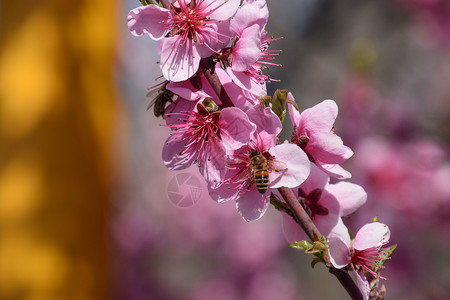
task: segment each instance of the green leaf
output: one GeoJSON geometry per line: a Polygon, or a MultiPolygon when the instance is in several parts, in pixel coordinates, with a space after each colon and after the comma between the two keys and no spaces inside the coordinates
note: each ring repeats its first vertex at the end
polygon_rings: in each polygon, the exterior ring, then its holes
{"type": "Polygon", "coordinates": [[[304,249],[306,251],[310,250],[309,249],[313,248],[313,245],[305,240],[300,241],[296,242],[290,244],[289,246],[296,249],[304,249]]]}
{"type": "Polygon", "coordinates": [[[277,89],[274,94],[274,95],[272,99],[272,109],[274,112],[280,119],[283,123],[284,118],[286,114],[286,107],[285,109],[286,104],[286,100],[288,92],[287,90],[283,90],[277,89]]]}
{"type": "Polygon", "coordinates": [[[287,110],[285,108],[283,111],[280,119],[283,124],[286,114],[287,110]]]}

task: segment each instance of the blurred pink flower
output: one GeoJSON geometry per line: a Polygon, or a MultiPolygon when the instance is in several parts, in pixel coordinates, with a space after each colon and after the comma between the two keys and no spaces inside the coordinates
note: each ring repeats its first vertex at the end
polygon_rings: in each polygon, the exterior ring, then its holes
{"type": "Polygon", "coordinates": [[[439,46],[450,46],[450,2],[447,0],[394,0],[394,2],[398,2],[402,4],[411,11],[417,22],[427,30],[432,39],[432,42],[439,46]]]}

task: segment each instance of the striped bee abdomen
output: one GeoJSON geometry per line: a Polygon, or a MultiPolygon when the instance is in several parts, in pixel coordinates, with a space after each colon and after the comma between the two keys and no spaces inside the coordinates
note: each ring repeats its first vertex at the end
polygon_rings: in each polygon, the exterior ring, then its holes
{"type": "Polygon", "coordinates": [[[268,190],[270,184],[269,180],[268,163],[266,158],[258,151],[252,151],[249,156],[250,161],[250,165],[252,169],[253,179],[258,190],[262,195],[268,190]]]}

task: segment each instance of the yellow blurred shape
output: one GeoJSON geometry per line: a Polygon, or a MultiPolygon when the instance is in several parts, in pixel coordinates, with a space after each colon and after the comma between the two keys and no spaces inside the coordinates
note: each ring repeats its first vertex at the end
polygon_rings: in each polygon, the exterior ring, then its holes
{"type": "Polygon", "coordinates": [[[97,0],[66,2],[59,0],[33,1],[17,0],[3,2],[0,11],[0,300],[54,300],[95,300],[108,299],[107,250],[107,218],[111,172],[111,149],[116,107],[116,94],[114,88],[114,44],[117,33],[115,26],[118,1],[97,0]]]}
{"type": "Polygon", "coordinates": [[[13,297],[17,294],[36,294],[47,295],[51,300],[50,295],[54,295],[63,291],[63,286],[67,279],[68,262],[63,252],[54,246],[41,240],[36,240],[32,233],[26,231],[22,231],[9,234],[1,239],[3,244],[0,250],[0,289],[4,297],[13,297]]]}
{"type": "Polygon", "coordinates": [[[56,98],[55,94],[59,93],[62,85],[57,66],[58,62],[58,30],[57,25],[49,15],[43,10],[38,10],[19,27],[8,43],[4,45],[0,57],[0,133],[10,138],[17,138],[28,134],[51,107],[56,98]]]}
{"type": "Polygon", "coordinates": [[[39,196],[41,193],[43,181],[41,167],[38,163],[28,156],[24,155],[16,155],[14,158],[7,162],[7,164],[0,169],[0,224],[13,223],[26,219],[39,207],[41,201],[39,196]]]}

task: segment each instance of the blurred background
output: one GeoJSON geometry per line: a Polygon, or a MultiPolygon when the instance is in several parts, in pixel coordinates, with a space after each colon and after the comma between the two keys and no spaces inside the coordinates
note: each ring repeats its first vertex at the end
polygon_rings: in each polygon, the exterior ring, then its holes
{"type": "MultiPolygon", "coordinates": [[[[246,224],[237,213],[233,203],[218,204],[210,200],[196,168],[175,172],[166,169],[161,162],[161,151],[168,132],[146,107],[149,100],[144,96],[160,74],[156,44],[148,37],[132,37],[127,28],[127,12],[141,4],[136,0],[109,1],[97,0],[67,2],[54,0],[30,1],[0,1],[0,299],[113,299],[196,300],[347,299],[345,291],[323,266],[310,267],[310,257],[287,246],[282,230],[280,214],[270,207],[263,219],[246,224]]],[[[345,222],[354,233],[376,215],[392,229],[391,243],[399,246],[381,274],[386,277],[387,299],[448,299],[450,294],[450,3],[446,0],[293,0],[269,1],[269,34],[284,39],[272,43],[271,48],[284,50],[277,60],[284,66],[268,70],[272,77],[281,81],[269,84],[269,95],[278,88],[290,89],[302,110],[329,98],[336,100],[340,110],[335,130],[356,154],[343,166],[353,173],[351,181],[362,185],[368,193],[368,202],[345,222]]]]}

